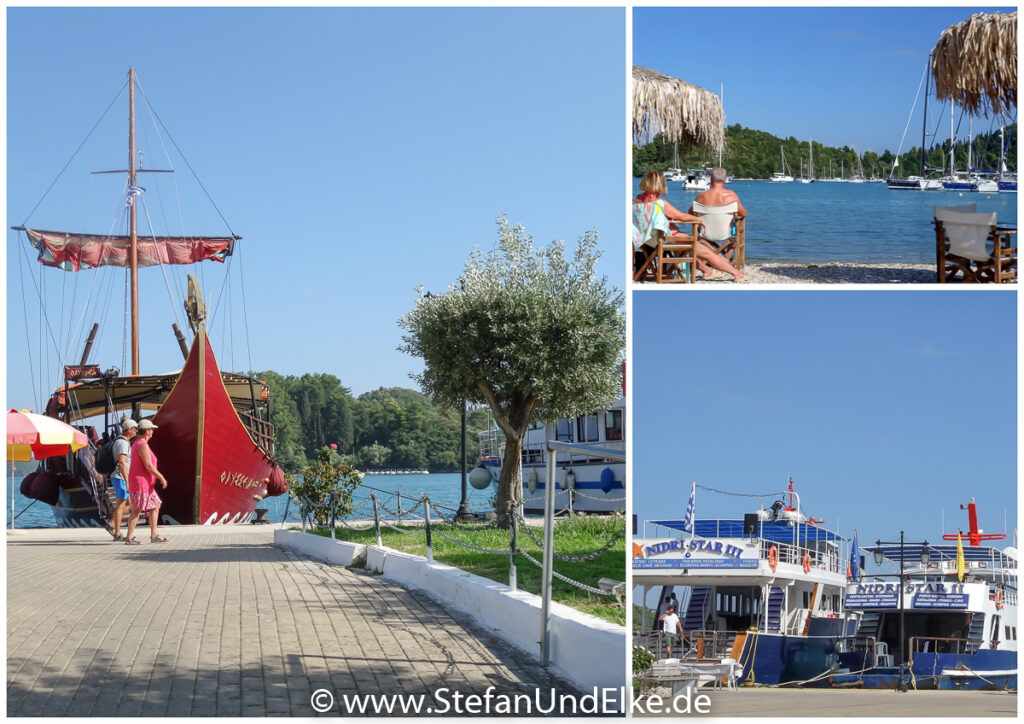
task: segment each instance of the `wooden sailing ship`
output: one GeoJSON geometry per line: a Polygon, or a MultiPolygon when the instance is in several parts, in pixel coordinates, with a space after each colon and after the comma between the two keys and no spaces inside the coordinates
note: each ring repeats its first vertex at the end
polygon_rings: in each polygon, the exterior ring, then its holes
{"type": "MultiPolygon", "coordinates": [[[[221,372],[205,327],[206,309],[196,277],[189,275],[186,311],[194,336],[189,347],[177,325],[172,325],[185,358],[183,369],[171,373],[143,375],[140,370],[138,268],[147,266],[192,264],[205,261],[222,261],[231,256],[239,236],[150,236],[140,239],[138,232],[139,174],[160,171],[137,168],[135,141],[135,71],[129,69],[129,168],[106,173],[127,173],[127,235],[81,234],[16,227],[36,250],[40,264],[72,272],[104,266],[128,268],[130,304],[131,375],[122,375],[114,368],[102,373],[99,365],[88,365],[89,350],[96,331],[95,325],[79,365],[65,365],[64,383],[50,398],[45,412],[93,432],[100,416],[104,430],[115,425],[119,414],[140,419],[150,413],[159,430],[150,443],[169,486],[162,490],[161,522],[185,524],[243,523],[250,520],[263,497],[283,494],[287,489],[283,472],[274,461],[273,427],[269,420],[269,390],[264,382],[250,375],[221,372]]],[[[101,525],[108,515],[110,497],[103,480],[94,469],[95,444],[72,459],[27,477],[22,493],[51,504],[58,526],[101,525]]]]}

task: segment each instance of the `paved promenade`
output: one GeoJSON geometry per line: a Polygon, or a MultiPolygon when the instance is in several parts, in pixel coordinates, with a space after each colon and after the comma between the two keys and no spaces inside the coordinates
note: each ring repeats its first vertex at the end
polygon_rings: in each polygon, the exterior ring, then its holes
{"type": "Polygon", "coordinates": [[[311,694],[325,688],[338,700],[331,713],[342,713],[341,694],[431,694],[438,686],[481,696],[490,685],[508,695],[569,688],[552,679],[534,660],[424,596],[375,577],[323,564],[272,545],[272,526],[162,527],[168,543],[148,544],[148,529],[139,531],[140,547],[114,543],[105,530],[31,530],[7,535],[8,688],[6,709],[9,716],[222,716],[313,715],[311,694]]]}

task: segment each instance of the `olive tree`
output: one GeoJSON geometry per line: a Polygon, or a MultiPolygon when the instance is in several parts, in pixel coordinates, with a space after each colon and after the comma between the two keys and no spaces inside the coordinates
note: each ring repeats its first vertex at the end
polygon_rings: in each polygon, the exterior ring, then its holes
{"type": "Polygon", "coordinates": [[[398,322],[406,332],[401,350],[424,359],[424,372],[413,376],[424,391],[441,404],[457,410],[463,402],[487,404],[506,439],[495,509],[501,523],[506,523],[512,505],[521,503],[521,453],[523,438],[531,423],[588,413],[613,401],[621,389],[620,362],[624,349],[625,324],[622,293],[596,274],[595,265],[600,255],[596,230],[581,236],[571,257],[567,255],[564,243],[558,239],[546,247],[537,247],[521,225],[511,226],[505,217],[498,217],[498,243],[487,253],[474,248],[457,283],[450,286],[445,294],[435,295],[418,289],[415,307],[398,322]]]}

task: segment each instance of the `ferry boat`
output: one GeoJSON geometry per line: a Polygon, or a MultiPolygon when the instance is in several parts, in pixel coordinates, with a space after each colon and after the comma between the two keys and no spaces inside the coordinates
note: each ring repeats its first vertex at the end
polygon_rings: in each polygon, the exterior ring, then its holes
{"type": "MultiPolygon", "coordinates": [[[[107,266],[126,269],[130,315],[130,373],[122,374],[118,368],[89,364],[90,350],[99,325],[95,323],[78,365],[63,360],[63,382],[49,399],[44,412],[86,430],[93,444],[73,456],[52,461],[22,482],[22,493],[50,504],[59,527],[101,526],[109,516],[112,494],[95,468],[95,453],[101,441],[95,430],[97,425],[115,435],[119,415],[138,419],[150,412],[158,430],[150,444],[169,486],[159,490],[161,522],[185,524],[244,523],[252,518],[260,499],[287,492],[284,474],[274,461],[273,427],[269,420],[267,384],[253,376],[220,371],[206,328],[206,308],[196,276],[187,275],[186,315],[194,337],[189,346],[177,324],[172,324],[185,361],[182,369],[161,374],[141,374],[139,351],[139,268],[160,266],[167,277],[176,266],[207,261],[223,262],[232,255],[240,237],[232,233],[220,236],[160,236],[138,230],[138,214],[150,219],[140,179],[146,174],[172,172],[141,167],[135,149],[135,96],[137,81],[134,69],[128,69],[128,169],[94,172],[123,174],[128,178],[120,200],[124,234],[97,234],[42,230],[26,226],[12,227],[27,238],[41,265],[73,273],[107,266]]],[[[77,317],[89,310],[74,310],[77,317]]]]}
{"type": "MultiPolygon", "coordinates": [[[[523,440],[522,451],[523,500],[525,513],[543,514],[545,496],[547,455],[546,444],[549,439],[607,449],[625,451],[626,437],[624,424],[625,398],[621,397],[608,408],[570,419],[562,418],[549,425],[538,423],[531,426],[523,440]]],[[[560,453],[557,457],[558,468],[554,503],[556,511],[606,513],[626,510],[626,462],[595,456],[560,453]]],[[[494,429],[479,432],[480,454],[479,463],[469,476],[474,487],[484,487],[499,480],[504,450],[504,434],[494,429]]]]}
{"type": "MultiPolygon", "coordinates": [[[[700,519],[693,515],[683,519],[645,521],[642,537],[632,540],[632,581],[644,590],[643,620],[635,641],[661,660],[667,656],[657,620],[671,600],[683,625],[683,646],[678,657],[660,663],[659,674],[666,677],[675,667],[680,677],[703,683],[717,682],[724,668],[733,668],[732,678],[738,683],[765,685],[807,681],[822,675],[837,663],[836,644],[856,630],[856,617],[843,608],[847,563],[845,539],[816,520],[805,516],[791,478],[788,486],[771,505],[734,519],[700,519]],[[660,588],[657,608],[648,619],[647,593],[660,588]],[[647,536],[651,527],[657,535],[647,536]]],[[[696,509],[705,493],[738,494],[712,490],[693,484],[688,510],[696,509]]]]}
{"type": "Polygon", "coordinates": [[[982,541],[1005,538],[1003,534],[984,534],[978,529],[976,503],[968,503],[970,530],[955,544],[959,534],[944,534],[945,544],[914,543],[877,545],[865,551],[897,571],[903,562],[903,586],[898,573],[876,575],[848,584],[845,596],[845,609],[861,613],[856,635],[841,644],[840,667],[827,681],[830,685],[891,689],[901,685],[919,689],[984,689],[1017,690],[1017,620],[1018,600],[1017,585],[1018,553],[1016,547],[997,548],[982,541]],[[958,570],[958,551],[962,551],[962,576],[958,570]]]}

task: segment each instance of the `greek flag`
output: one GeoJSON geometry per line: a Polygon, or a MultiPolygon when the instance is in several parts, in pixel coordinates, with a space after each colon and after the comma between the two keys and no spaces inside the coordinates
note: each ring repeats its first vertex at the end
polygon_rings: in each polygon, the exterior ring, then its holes
{"type": "Polygon", "coordinates": [[[144,193],[145,189],[140,186],[129,186],[126,201],[126,209],[132,206],[134,198],[144,193]]]}
{"type": "Polygon", "coordinates": [[[685,532],[694,533],[695,497],[696,485],[694,481],[691,492],[682,527],[685,532]]]}

